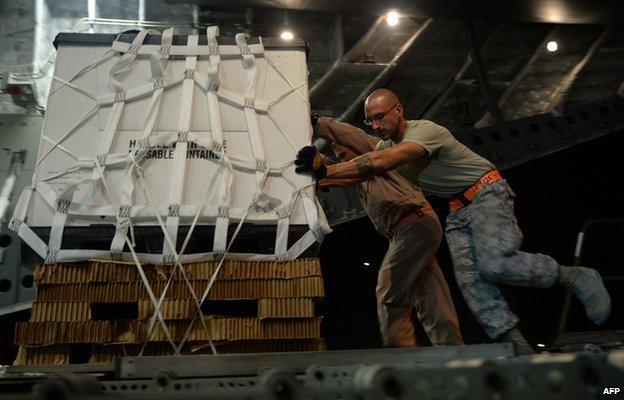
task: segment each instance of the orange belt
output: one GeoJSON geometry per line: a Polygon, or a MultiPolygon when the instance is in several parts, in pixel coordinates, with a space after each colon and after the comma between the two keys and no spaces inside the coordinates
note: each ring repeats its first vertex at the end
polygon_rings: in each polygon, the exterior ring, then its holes
{"type": "Polygon", "coordinates": [[[502,179],[501,173],[497,170],[492,170],[486,174],[481,178],[473,185],[461,194],[457,196],[453,197],[449,200],[450,211],[454,212],[470,204],[476,196],[479,191],[485,186],[493,183],[502,179]]]}

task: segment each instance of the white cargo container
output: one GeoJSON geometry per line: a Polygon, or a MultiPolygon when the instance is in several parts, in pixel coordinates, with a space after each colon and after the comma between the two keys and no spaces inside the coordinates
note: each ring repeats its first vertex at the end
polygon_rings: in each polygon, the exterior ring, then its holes
{"type": "Polygon", "coordinates": [[[171,28],[162,33],[147,31],[118,35],[60,34],[56,40],[58,53],[32,185],[22,193],[11,223],[31,248],[48,262],[80,260],[90,258],[132,260],[135,251],[140,261],[171,262],[183,251],[182,262],[228,257],[276,260],[297,258],[304,250],[330,230],[315,196],[313,178],[295,173],[293,163],[297,150],[311,142],[305,42],[250,38],[241,33],[234,38],[220,38],[214,26],[200,35],[175,36],[171,28]],[[247,241],[256,231],[275,235],[270,245],[264,247],[272,254],[261,254],[254,249],[228,248],[235,231],[243,226],[247,241]],[[188,233],[203,233],[201,246],[188,233]],[[85,236],[99,239],[91,248],[85,236]],[[102,240],[108,240],[109,248],[102,248],[102,240]],[[146,241],[160,241],[160,246],[146,241]]]}

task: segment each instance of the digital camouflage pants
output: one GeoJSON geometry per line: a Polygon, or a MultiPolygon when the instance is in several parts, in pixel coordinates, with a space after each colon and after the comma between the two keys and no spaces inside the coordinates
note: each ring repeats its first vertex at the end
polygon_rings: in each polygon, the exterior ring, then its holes
{"type": "Polygon", "coordinates": [[[507,303],[502,294],[493,282],[517,286],[538,287],[550,287],[556,282],[558,271],[558,263],[550,256],[519,251],[523,236],[514,214],[514,193],[505,181],[501,180],[486,186],[480,191],[470,205],[448,215],[446,226],[446,236],[453,261],[457,283],[469,307],[489,337],[495,338],[517,325],[518,317],[510,311],[507,303]]]}

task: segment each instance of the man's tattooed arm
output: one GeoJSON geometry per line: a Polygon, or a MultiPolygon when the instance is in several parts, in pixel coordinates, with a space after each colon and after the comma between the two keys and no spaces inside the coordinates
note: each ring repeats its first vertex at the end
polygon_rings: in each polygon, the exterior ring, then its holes
{"type": "Polygon", "coordinates": [[[373,164],[371,158],[369,154],[364,154],[364,155],[357,157],[353,160],[357,167],[357,173],[359,178],[370,178],[376,175],[380,172],[373,164]]]}
{"type": "Polygon", "coordinates": [[[412,160],[423,157],[426,153],[423,147],[415,143],[409,142],[403,142],[387,149],[368,152],[350,161],[327,166],[327,173],[325,178],[330,179],[349,179],[353,178],[364,179],[370,179],[374,176],[383,174],[386,171],[393,170],[406,163],[412,160]]]}

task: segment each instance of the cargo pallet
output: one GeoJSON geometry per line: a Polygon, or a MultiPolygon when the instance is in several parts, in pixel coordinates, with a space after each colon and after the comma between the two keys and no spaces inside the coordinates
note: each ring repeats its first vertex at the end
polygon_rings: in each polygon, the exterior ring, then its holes
{"type": "MultiPolygon", "coordinates": [[[[185,343],[178,349],[181,354],[203,354],[212,352],[211,341],[218,353],[301,351],[323,350],[325,346],[320,334],[321,318],[315,313],[315,303],[325,295],[318,259],[300,259],[286,262],[226,260],[201,308],[204,321],[199,320],[196,304],[187,285],[191,285],[197,297],[205,291],[219,262],[202,262],[181,265],[185,273],[171,265],[145,265],[143,269],[148,282],[157,297],[163,296],[160,312],[176,346],[185,338],[185,343]]],[[[109,261],[91,261],[77,264],[42,264],[37,266],[35,273],[37,296],[32,308],[30,321],[17,323],[15,343],[21,346],[15,364],[63,364],[79,362],[110,363],[122,356],[140,355],[166,355],[175,353],[174,347],[168,341],[163,328],[154,319],[155,309],[135,264],[109,261]]]]}

